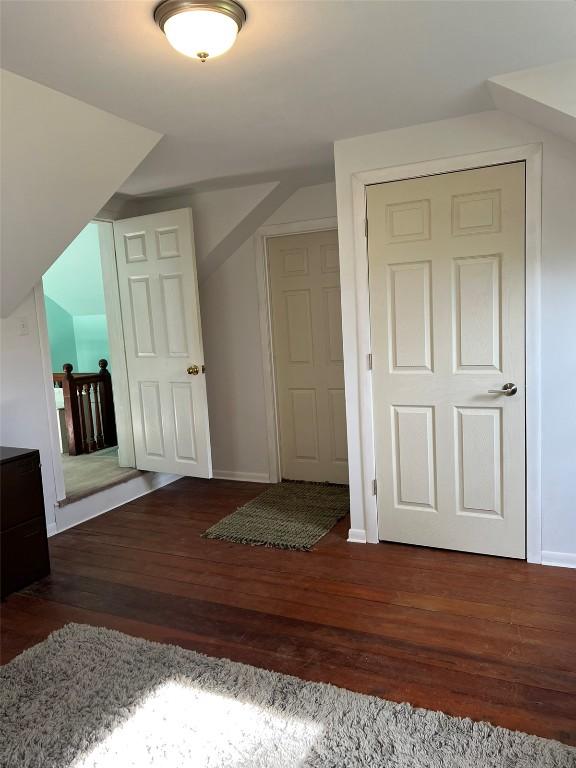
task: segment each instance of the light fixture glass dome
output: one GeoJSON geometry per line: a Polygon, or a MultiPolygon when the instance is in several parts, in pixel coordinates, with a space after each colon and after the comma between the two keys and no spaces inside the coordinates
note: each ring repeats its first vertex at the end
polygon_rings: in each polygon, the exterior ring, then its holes
{"type": "Polygon", "coordinates": [[[231,48],[237,38],[238,28],[236,22],[231,18],[215,11],[198,9],[176,14],[165,23],[164,31],[171,45],[177,50],[185,55],[192,57],[214,57],[222,54],[231,48]]]}
{"type": "Polygon", "coordinates": [[[155,10],[155,19],[174,48],[186,56],[197,57],[202,61],[221,55],[231,48],[246,17],[243,8],[231,0],[166,0],[155,10]]]}

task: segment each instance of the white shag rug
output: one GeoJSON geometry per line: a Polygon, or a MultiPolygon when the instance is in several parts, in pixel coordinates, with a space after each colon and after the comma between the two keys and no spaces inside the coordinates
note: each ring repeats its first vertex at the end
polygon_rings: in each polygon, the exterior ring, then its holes
{"type": "Polygon", "coordinates": [[[0,766],[8,768],[576,768],[576,749],[559,743],[489,725],[395,703],[221,659],[212,658],[174,646],[154,643],[102,628],[69,624],[1,669],[0,766]]]}

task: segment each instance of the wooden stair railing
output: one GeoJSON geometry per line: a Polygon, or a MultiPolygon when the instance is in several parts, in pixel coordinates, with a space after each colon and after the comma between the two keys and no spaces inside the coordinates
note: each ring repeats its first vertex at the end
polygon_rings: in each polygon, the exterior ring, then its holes
{"type": "Polygon", "coordinates": [[[76,455],[93,452],[105,448],[117,445],[117,437],[111,376],[107,369],[108,363],[106,359],[100,359],[98,373],[73,373],[73,366],[68,363],[64,364],[62,373],[53,373],[53,384],[63,390],[65,418],[69,455],[76,455]]]}

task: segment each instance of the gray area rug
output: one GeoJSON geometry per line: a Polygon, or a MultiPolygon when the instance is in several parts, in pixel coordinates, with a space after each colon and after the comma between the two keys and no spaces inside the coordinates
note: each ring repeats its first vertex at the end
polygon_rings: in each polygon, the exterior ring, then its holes
{"type": "Polygon", "coordinates": [[[575,768],[576,750],[553,741],[358,694],[324,684],[318,684],[178,648],[134,638],[106,629],[69,624],[1,669],[0,766],[10,768],[252,768],[575,768]]]}
{"type": "Polygon", "coordinates": [[[138,470],[130,467],[120,467],[118,463],[118,448],[115,446],[88,454],[73,456],[66,454],[61,455],[66,493],[66,499],[59,504],[62,506],[74,502],[105,489],[128,481],[143,474],[138,470]]]}
{"type": "Polygon", "coordinates": [[[320,539],[343,517],[349,512],[349,495],[348,486],[306,482],[284,481],[273,486],[211,527],[202,535],[206,538],[219,539],[239,543],[298,550],[309,550],[320,539]]]}

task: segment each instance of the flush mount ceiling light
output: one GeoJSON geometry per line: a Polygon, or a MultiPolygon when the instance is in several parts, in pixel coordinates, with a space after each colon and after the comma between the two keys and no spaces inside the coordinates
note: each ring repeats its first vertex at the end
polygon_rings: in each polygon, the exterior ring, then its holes
{"type": "Polygon", "coordinates": [[[165,34],[171,45],[177,50],[185,55],[198,58],[204,63],[208,57],[219,56],[231,48],[235,41],[238,33],[246,20],[246,14],[242,6],[232,0],[165,0],[155,9],[154,16],[155,21],[165,34]]]}

